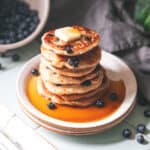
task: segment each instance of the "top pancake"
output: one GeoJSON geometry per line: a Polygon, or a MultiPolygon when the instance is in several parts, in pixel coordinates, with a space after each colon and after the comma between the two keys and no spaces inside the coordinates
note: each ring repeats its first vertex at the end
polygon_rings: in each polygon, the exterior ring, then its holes
{"type": "Polygon", "coordinates": [[[79,39],[72,41],[66,42],[59,39],[54,35],[55,31],[56,30],[52,30],[46,33],[42,36],[42,44],[46,49],[54,51],[57,54],[68,56],[73,56],[80,55],[87,52],[91,50],[95,47],[98,46],[100,39],[98,33],[96,31],[88,29],[88,28],[80,26],[74,26],[72,27],[76,29],[81,33],[81,37],[79,39]]]}

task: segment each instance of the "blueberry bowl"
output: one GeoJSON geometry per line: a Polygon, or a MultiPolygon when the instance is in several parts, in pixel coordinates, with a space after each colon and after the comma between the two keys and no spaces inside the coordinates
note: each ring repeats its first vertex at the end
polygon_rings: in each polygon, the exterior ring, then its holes
{"type": "Polygon", "coordinates": [[[50,0],[2,0],[2,3],[0,11],[0,53],[4,52],[8,50],[15,49],[25,45],[29,43],[38,36],[39,33],[41,32],[45,25],[49,15],[50,5],[50,0]]]}

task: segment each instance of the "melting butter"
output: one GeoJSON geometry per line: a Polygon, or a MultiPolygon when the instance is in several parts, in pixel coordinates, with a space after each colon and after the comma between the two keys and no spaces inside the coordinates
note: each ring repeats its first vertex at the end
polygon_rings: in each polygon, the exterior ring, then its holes
{"type": "Polygon", "coordinates": [[[72,27],[62,27],[64,28],[56,29],[55,32],[55,36],[62,40],[66,42],[68,42],[79,39],[81,37],[81,33],[76,29],[72,27]]]}

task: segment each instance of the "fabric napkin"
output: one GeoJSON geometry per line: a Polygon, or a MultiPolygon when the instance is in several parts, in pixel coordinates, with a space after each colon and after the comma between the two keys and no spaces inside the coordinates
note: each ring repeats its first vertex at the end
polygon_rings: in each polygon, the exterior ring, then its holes
{"type": "Polygon", "coordinates": [[[105,50],[109,52],[119,56],[125,60],[132,68],[135,73],[138,82],[140,95],[141,95],[149,101],[150,101],[150,46],[149,48],[150,42],[150,37],[144,31],[142,27],[136,24],[132,18],[134,7],[136,0],[129,1],[131,0],[87,0],[75,0],[77,1],[71,0],[62,0],[58,2],[57,0],[51,0],[51,11],[49,21],[45,31],[51,28],[54,28],[71,25],[83,25],[93,29],[100,33],[101,37],[101,41],[100,46],[105,50]]]}

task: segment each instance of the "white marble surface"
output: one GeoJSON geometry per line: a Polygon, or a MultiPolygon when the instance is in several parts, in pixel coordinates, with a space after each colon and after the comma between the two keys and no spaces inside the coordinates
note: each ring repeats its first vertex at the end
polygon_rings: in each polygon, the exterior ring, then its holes
{"type": "Polygon", "coordinates": [[[136,131],[136,125],[139,123],[144,123],[147,127],[148,129],[147,134],[150,139],[150,119],[148,118],[143,117],[143,112],[145,109],[145,107],[137,105],[136,106],[136,107],[129,117],[120,124],[113,128],[103,133],[95,135],[85,136],[66,136],[57,134],[46,130],[41,127],[38,126],[25,116],[25,115],[20,108],[18,103],[17,100],[15,92],[15,84],[18,72],[24,63],[28,60],[33,56],[39,53],[39,43],[35,42],[34,42],[29,45],[23,48],[18,49],[16,52],[20,54],[21,58],[22,59],[18,62],[13,62],[8,58],[0,58],[0,61],[6,69],[4,71],[0,71],[0,104],[2,104],[7,107],[9,111],[15,113],[29,126],[48,141],[56,148],[54,149],[65,150],[101,150],[99,149],[106,150],[127,150],[125,149],[132,150],[150,150],[150,143],[144,144],[144,145],[137,143],[135,139],[136,131]],[[124,139],[121,134],[121,133],[124,128],[129,128],[133,131],[133,135],[131,139],[124,139]]]}

